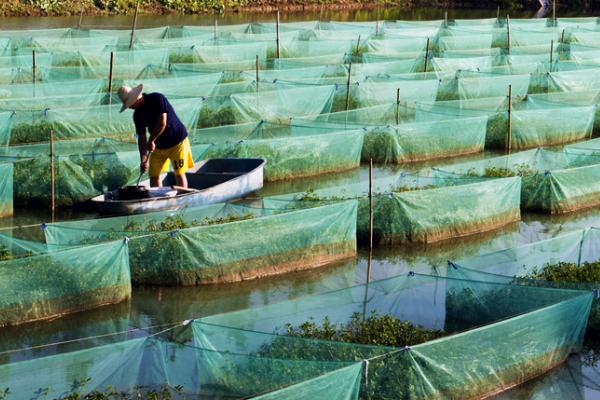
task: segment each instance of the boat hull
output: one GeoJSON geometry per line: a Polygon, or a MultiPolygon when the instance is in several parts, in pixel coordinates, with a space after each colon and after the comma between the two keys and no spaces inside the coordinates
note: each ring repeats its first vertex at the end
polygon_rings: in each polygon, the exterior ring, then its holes
{"type": "MultiPolygon", "coordinates": [[[[242,173],[231,179],[222,178],[228,174],[235,174],[240,172],[217,171],[213,172],[202,170],[208,163],[201,165],[198,171],[186,173],[190,185],[189,190],[181,189],[182,193],[172,197],[166,197],[148,198],[136,200],[121,200],[115,199],[117,191],[109,192],[95,197],[91,200],[97,211],[103,214],[137,214],[176,209],[205,205],[228,201],[242,197],[263,187],[264,167],[265,161],[259,158],[260,162],[251,171],[242,173]],[[212,186],[197,188],[202,184],[206,186],[206,181],[212,180],[225,180],[212,186]],[[196,182],[196,188],[191,184],[196,182]]],[[[169,185],[175,182],[172,173],[163,178],[163,185],[169,185]]],[[[221,164],[227,163],[227,159],[217,159],[221,164]]],[[[145,181],[141,184],[149,186],[149,182],[145,181]]]]}

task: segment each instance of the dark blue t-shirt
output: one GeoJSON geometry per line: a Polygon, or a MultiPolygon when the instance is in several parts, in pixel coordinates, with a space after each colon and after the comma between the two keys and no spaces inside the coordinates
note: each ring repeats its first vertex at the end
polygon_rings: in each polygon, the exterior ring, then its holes
{"type": "Polygon", "coordinates": [[[172,106],[164,95],[157,93],[152,93],[148,94],[143,94],[144,98],[144,103],[139,107],[134,110],[133,118],[136,128],[137,135],[146,135],[146,129],[150,130],[156,123],[158,117],[163,113],[167,113],[167,125],[165,129],[155,142],[156,148],[164,149],[172,147],[185,139],[188,135],[187,130],[177,116],[172,106]]]}

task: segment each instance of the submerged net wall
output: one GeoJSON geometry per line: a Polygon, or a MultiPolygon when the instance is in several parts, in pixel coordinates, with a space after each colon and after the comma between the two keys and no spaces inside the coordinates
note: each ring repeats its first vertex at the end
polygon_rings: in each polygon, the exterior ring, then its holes
{"type": "Polygon", "coordinates": [[[10,396],[27,397],[46,387],[49,395],[64,395],[76,390],[81,394],[110,389],[123,393],[142,395],[162,390],[177,398],[192,395],[203,397],[242,397],[311,399],[317,393],[338,400],[376,398],[427,398],[448,397],[465,398],[486,396],[530,379],[554,367],[580,348],[592,298],[592,294],[578,291],[481,282],[410,274],[264,307],[214,316],[192,321],[166,332],[167,341],[155,336],[0,366],[3,387],[10,388],[10,396]],[[319,324],[326,315],[333,322],[345,322],[357,315],[374,313],[387,313],[393,317],[432,329],[440,329],[441,339],[403,347],[380,346],[312,339],[286,335],[282,330],[286,323],[297,324],[312,318],[319,324]]]}
{"type": "Polygon", "coordinates": [[[180,285],[192,285],[241,281],[293,271],[318,267],[356,254],[356,202],[350,201],[302,210],[272,210],[220,204],[157,214],[47,224],[44,229],[47,244],[73,244],[92,243],[130,236],[129,253],[133,282],[145,284],[180,285]]]}
{"type": "Polygon", "coordinates": [[[116,304],[131,297],[131,288],[127,242],[120,240],[96,245],[45,249],[43,245],[10,238],[6,236],[0,236],[0,272],[3,296],[0,302],[0,326],[12,325],[44,319],[52,318],[109,304],[116,304]]]}
{"type": "MultiPolygon", "coordinates": [[[[492,230],[511,223],[520,220],[519,202],[521,189],[521,181],[520,177],[496,179],[458,178],[451,176],[418,176],[402,174],[400,176],[373,181],[373,206],[374,210],[373,225],[374,242],[391,244],[398,243],[429,243],[492,230]]],[[[367,242],[369,235],[369,182],[362,183],[299,193],[271,196],[264,199],[264,206],[272,208],[290,208],[326,204],[346,199],[359,199],[358,211],[357,235],[359,242],[367,242]]]]}
{"type": "Polygon", "coordinates": [[[592,155],[572,154],[568,152],[557,152],[540,149],[535,149],[480,161],[470,162],[444,167],[444,171],[459,175],[480,176],[522,176],[521,208],[525,210],[540,211],[554,214],[559,213],[564,213],[595,206],[600,202],[600,190],[595,184],[598,180],[600,169],[598,157],[592,155]]]}
{"type": "MultiPolygon", "coordinates": [[[[337,291],[257,308],[203,318],[192,322],[197,345],[236,354],[274,356],[288,359],[332,361],[363,361],[364,367],[359,398],[474,398],[492,394],[535,377],[561,363],[581,345],[592,297],[591,293],[431,277],[425,275],[409,274],[337,291]],[[345,323],[355,316],[369,315],[373,312],[389,315],[431,329],[443,329],[442,339],[404,347],[374,346],[290,336],[285,331],[286,323],[295,326],[311,319],[320,327],[327,316],[330,324],[345,323]]],[[[239,367],[216,355],[203,363],[214,384],[232,394],[241,382],[228,379],[228,373],[235,374],[239,367]]],[[[264,370],[257,364],[252,370],[259,379],[264,370]]]]}

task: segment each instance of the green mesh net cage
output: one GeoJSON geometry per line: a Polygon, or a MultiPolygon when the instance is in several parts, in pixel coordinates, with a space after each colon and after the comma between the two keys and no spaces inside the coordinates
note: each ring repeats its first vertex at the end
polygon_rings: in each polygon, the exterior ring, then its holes
{"type": "MultiPolygon", "coordinates": [[[[521,189],[521,177],[513,177],[497,179],[483,179],[476,177],[459,177],[439,172],[427,175],[402,174],[392,177],[373,180],[373,239],[375,243],[431,243],[455,237],[465,236],[495,229],[520,220],[519,206],[521,189]]],[[[265,206],[272,208],[290,208],[331,203],[346,199],[358,199],[357,237],[360,242],[369,243],[369,212],[370,208],[369,191],[369,181],[359,183],[298,193],[270,196],[263,199],[265,206]]]]}
{"type": "Polygon", "coordinates": [[[191,134],[191,142],[211,144],[207,154],[207,158],[214,157],[259,157],[268,160],[263,174],[266,181],[298,178],[359,168],[364,135],[363,130],[338,131],[320,128],[318,124],[311,126],[299,126],[287,124],[276,124],[262,121],[258,123],[250,123],[210,128],[199,129],[191,134]]]}
{"type": "Polygon", "coordinates": [[[109,304],[116,304],[131,297],[131,289],[128,250],[127,243],[122,240],[87,246],[60,247],[52,246],[48,248],[41,243],[29,242],[0,235],[0,274],[2,278],[2,290],[6,295],[0,303],[0,325],[4,326],[17,324],[56,317],[75,312],[87,310],[109,304]]]}
{"type": "Polygon", "coordinates": [[[350,201],[318,207],[305,209],[274,210],[229,204],[220,204],[174,211],[132,216],[46,224],[44,231],[47,243],[53,245],[69,245],[91,243],[129,237],[129,253],[133,282],[147,284],[178,285],[195,285],[211,283],[233,282],[317,267],[339,260],[352,257],[356,254],[356,202],[350,201]]]}
{"type": "MultiPolygon", "coordinates": [[[[434,277],[412,273],[337,291],[242,311],[206,317],[193,322],[194,336],[197,345],[238,354],[273,356],[306,360],[339,361],[362,361],[364,366],[359,398],[468,398],[489,395],[537,376],[563,362],[571,352],[576,352],[581,344],[592,299],[592,293],[577,291],[434,277]],[[319,326],[326,318],[331,323],[343,323],[353,318],[360,319],[373,313],[387,314],[426,328],[439,330],[441,338],[417,344],[390,347],[325,340],[289,334],[286,324],[294,326],[313,319],[319,326]]],[[[216,356],[205,363],[215,385],[230,388],[229,372],[235,376],[237,367],[216,356]]],[[[253,370],[259,380],[264,370],[257,365],[253,370]]]]}
{"type": "Polygon", "coordinates": [[[597,156],[545,150],[540,148],[511,154],[480,161],[470,162],[444,167],[445,171],[463,176],[518,176],[522,177],[521,200],[521,209],[544,212],[553,214],[570,212],[580,209],[592,207],[598,204],[598,189],[595,185],[597,175],[600,171],[597,156]]]}

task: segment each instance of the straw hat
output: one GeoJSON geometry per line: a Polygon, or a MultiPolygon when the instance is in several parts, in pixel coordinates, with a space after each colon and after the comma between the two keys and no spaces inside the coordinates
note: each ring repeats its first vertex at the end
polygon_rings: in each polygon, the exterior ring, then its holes
{"type": "Polygon", "coordinates": [[[133,88],[133,89],[128,86],[124,86],[120,87],[118,91],[118,95],[121,100],[123,104],[119,112],[122,112],[127,109],[136,102],[136,101],[141,95],[143,88],[143,84],[139,84],[139,85],[133,88]]]}

